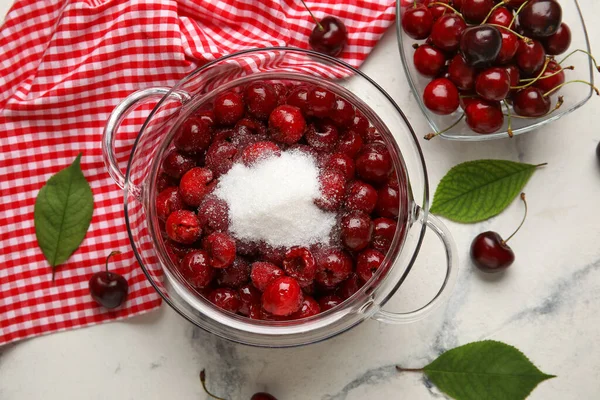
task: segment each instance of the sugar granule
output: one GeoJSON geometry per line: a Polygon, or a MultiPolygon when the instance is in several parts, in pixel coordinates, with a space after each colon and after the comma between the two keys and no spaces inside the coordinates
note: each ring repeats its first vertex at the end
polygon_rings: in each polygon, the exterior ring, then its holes
{"type": "Polygon", "coordinates": [[[285,151],[279,156],[272,156],[260,161],[249,167],[239,163],[234,165],[220,180],[214,193],[218,197],[224,200],[229,205],[230,233],[239,240],[254,242],[263,241],[274,247],[308,246],[316,243],[328,244],[331,232],[336,223],[336,213],[325,212],[314,204],[314,200],[320,197],[319,170],[313,157],[306,153],[298,151],[285,151]]]}

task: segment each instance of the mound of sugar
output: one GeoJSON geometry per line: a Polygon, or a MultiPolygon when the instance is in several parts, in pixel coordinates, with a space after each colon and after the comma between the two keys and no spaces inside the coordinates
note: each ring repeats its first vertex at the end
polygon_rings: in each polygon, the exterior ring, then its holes
{"type": "Polygon", "coordinates": [[[229,205],[230,233],[239,240],[253,242],[263,241],[274,247],[308,246],[316,243],[327,244],[330,238],[330,233],[336,222],[336,215],[322,210],[314,204],[314,200],[320,196],[319,178],[319,170],[314,159],[311,155],[298,151],[285,151],[279,156],[272,156],[262,160],[249,167],[239,163],[234,165],[226,174],[221,177],[214,194],[225,201],[229,205]]]}

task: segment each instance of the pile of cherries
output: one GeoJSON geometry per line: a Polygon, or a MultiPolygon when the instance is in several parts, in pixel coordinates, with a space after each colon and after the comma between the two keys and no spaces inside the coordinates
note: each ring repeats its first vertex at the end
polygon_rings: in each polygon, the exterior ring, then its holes
{"type": "Polygon", "coordinates": [[[378,132],[352,103],[323,87],[292,81],[277,82],[260,80],[217,94],[213,102],[197,110],[178,127],[173,139],[173,147],[164,158],[156,184],[156,214],[161,223],[165,247],[179,273],[197,292],[222,309],[259,320],[290,320],[308,317],[333,308],[354,294],[380,267],[395,235],[401,204],[405,204],[406,189],[398,180],[388,148],[378,132]],[[325,211],[338,213],[339,226],[333,230],[331,245],[303,247],[274,248],[264,243],[238,241],[229,230],[228,204],[211,193],[223,175],[236,163],[251,165],[264,157],[276,157],[283,151],[293,149],[310,154],[319,166],[321,195],[314,203],[325,211]]]}
{"type": "MultiPolygon", "coordinates": [[[[565,69],[552,57],[563,53],[569,48],[571,41],[571,32],[567,24],[562,21],[562,9],[557,0],[414,0],[403,12],[401,21],[404,32],[413,39],[426,40],[424,44],[415,44],[414,65],[419,73],[432,79],[424,89],[423,100],[427,108],[437,114],[444,115],[453,114],[460,106],[471,130],[480,134],[488,134],[498,131],[503,127],[505,115],[501,106],[506,106],[510,133],[511,108],[516,117],[527,118],[543,117],[553,111],[551,98],[565,83],[565,69]]],[[[559,108],[563,100],[559,98],[554,109],[559,108]]],[[[428,139],[437,134],[429,134],[428,139]]]]}

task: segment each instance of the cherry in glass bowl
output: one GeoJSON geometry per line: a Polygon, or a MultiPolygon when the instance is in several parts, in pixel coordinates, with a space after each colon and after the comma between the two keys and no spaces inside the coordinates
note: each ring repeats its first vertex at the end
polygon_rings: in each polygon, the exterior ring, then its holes
{"type": "Polygon", "coordinates": [[[103,139],[103,151],[108,171],[118,185],[124,189],[125,219],[132,248],[149,281],[169,306],[196,326],[235,342],[264,347],[289,347],[317,342],[339,334],[370,318],[390,323],[408,323],[422,318],[447,298],[455,281],[457,257],[455,246],[445,226],[428,212],[429,204],[428,178],[423,156],[416,137],[405,116],[388,94],[362,72],[339,60],[316,52],[287,48],[268,48],[245,51],[221,58],[203,66],[172,87],[155,87],[135,92],[116,107],[108,120],[103,139]],[[155,205],[162,162],[173,146],[173,140],[179,126],[193,114],[210,104],[221,94],[259,81],[302,82],[324,87],[349,102],[366,117],[379,133],[390,154],[404,195],[399,200],[398,224],[389,250],[380,266],[369,281],[343,303],[311,317],[288,321],[256,320],[229,312],[215,306],[182,275],[169,255],[162,236],[162,228],[155,205]],[[416,259],[427,227],[433,230],[444,243],[447,267],[442,286],[432,300],[419,310],[407,313],[397,313],[384,310],[384,306],[404,282],[416,259]],[[125,175],[119,169],[115,146],[116,131],[127,114],[139,105],[153,100],[158,102],[145,121],[132,147],[125,175]]]}
{"type": "MultiPolygon", "coordinates": [[[[402,17],[414,4],[412,0],[397,1],[397,12],[396,27],[400,54],[404,71],[411,90],[433,132],[441,132],[460,119],[463,113],[461,106],[450,115],[439,115],[431,111],[424,103],[423,94],[426,86],[433,79],[422,75],[417,70],[413,61],[415,50],[412,46],[416,43],[425,44],[424,40],[415,40],[405,33],[402,26],[402,17]]],[[[595,94],[591,87],[581,84],[572,84],[564,86],[557,94],[552,95],[551,109],[555,106],[560,95],[564,100],[562,104],[556,111],[537,118],[512,118],[511,122],[512,134],[516,136],[540,128],[545,127],[550,123],[574,111],[585,104],[595,94]]],[[[571,51],[578,49],[590,52],[589,40],[581,10],[577,0],[565,0],[560,2],[562,9],[562,19],[570,28],[572,37],[569,49],[562,54],[555,57],[559,61],[571,51]]],[[[443,139],[462,141],[482,141],[509,138],[508,131],[508,120],[506,107],[502,104],[502,111],[505,115],[503,124],[501,128],[492,133],[482,134],[473,132],[463,119],[455,126],[440,135],[443,139]]],[[[563,66],[574,66],[575,70],[565,70],[566,81],[575,80],[582,80],[594,84],[595,67],[591,60],[582,52],[569,57],[563,66]]],[[[421,137],[429,132],[419,132],[421,137]]],[[[419,5],[424,1],[418,0],[419,5]]],[[[511,113],[515,114],[511,107],[511,113]]]]}

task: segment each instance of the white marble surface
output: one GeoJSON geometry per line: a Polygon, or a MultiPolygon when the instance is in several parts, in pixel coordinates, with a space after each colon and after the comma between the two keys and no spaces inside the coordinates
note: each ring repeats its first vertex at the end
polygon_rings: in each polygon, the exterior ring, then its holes
{"type": "MultiPolygon", "coordinates": [[[[523,206],[517,201],[502,216],[476,226],[447,223],[457,243],[461,259],[459,281],[450,302],[425,320],[406,326],[387,326],[370,320],[347,333],[323,343],[295,349],[270,350],[234,345],[195,328],[166,307],[143,317],[29,340],[0,349],[0,400],[33,399],[206,399],[198,380],[198,371],[207,368],[211,389],[231,399],[247,399],[254,391],[267,390],[282,399],[424,399],[445,398],[417,374],[398,374],[393,367],[398,363],[408,367],[421,367],[445,349],[484,338],[501,340],[519,347],[546,372],[559,376],[538,386],[530,398],[539,400],[600,399],[600,244],[600,169],[594,151],[600,137],[600,98],[593,98],[584,108],[542,130],[515,139],[481,143],[455,143],[439,140],[422,143],[433,187],[450,167],[466,159],[501,158],[537,163],[546,162],[550,165],[536,173],[526,188],[530,206],[530,215],[521,233],[511,243],[518,259],[504,276],[489,277],[476,272],[467,258],[470,241],[480,231],[491,229],[507,234],[519,223],[523,206]]],[[[391,28],[363,69],[384,87],[404,109],[417,132],[425,133],[429,130],[416,105],[405,82],[396,45],[395,31],[391,28]]],[[[427,277],[441,271],[441,245],[429,234],[416,268],[393,301],[407,308],[420,305],[436,287],[427,277]]],[[[600,16],[600,3],[595,0],[579,0],[588,18],[592,46],[600,50],[600,26],[593,18],[600,16]]],[[[7,13],[11,0],[0,0],[0,15],[7,13]]]]}

